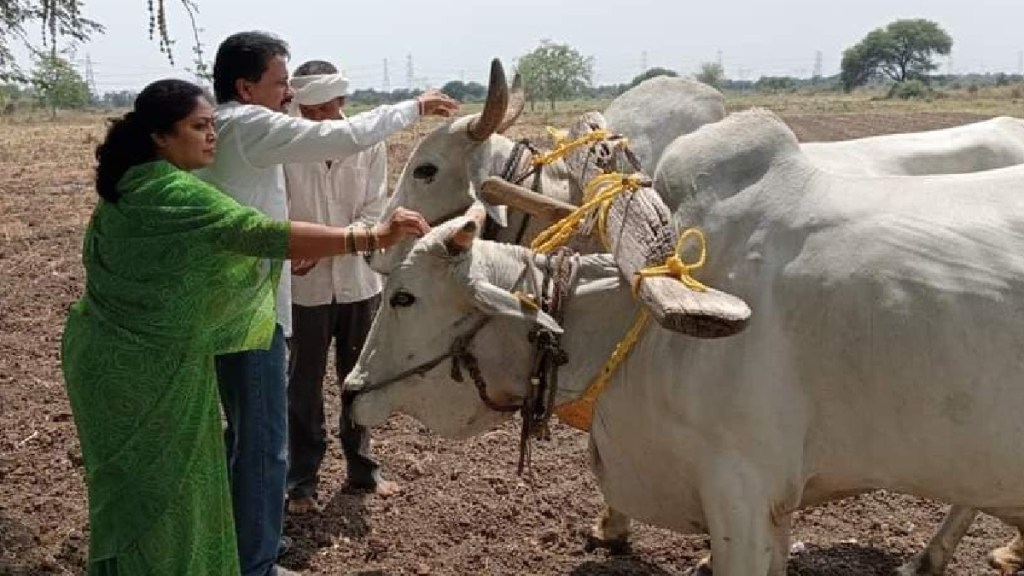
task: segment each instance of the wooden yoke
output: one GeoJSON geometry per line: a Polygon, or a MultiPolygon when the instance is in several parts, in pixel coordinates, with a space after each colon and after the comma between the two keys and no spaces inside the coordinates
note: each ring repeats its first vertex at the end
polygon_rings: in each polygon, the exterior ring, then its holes
{"type": "MultiPolygon", "coordinates": [[[[733,335],[744,329],[752,312],[743,300],[710,287],[703,291],[691,289],[678,279],[668,276],[652,276],[637,278],[638,273],[646,268],[663,265],[674,254],[679,234],[672,222],[672,215],[653,187],[649,177],[641,173],[642,185],[634,191],[624,190],[611,201],[604,224],[606,248],[612,254],[625,279],[631,283],[639,281],[638,298],[662,327],[696,337],[711,338],[733,335]]],[[[591,147],[578,149],[567,154],[564,159],[582,201],[584,191],[593,178],[609,171],[623,169],[625,162],[617,141],[609,140],[591,147]]],[[[592,130],[606,129],[604,117],[596,112],[586,113],[570,130],[569,139],[576,139],[592,130]]],[[[596,232],[592,221],[588,231],[596,232]]]]}

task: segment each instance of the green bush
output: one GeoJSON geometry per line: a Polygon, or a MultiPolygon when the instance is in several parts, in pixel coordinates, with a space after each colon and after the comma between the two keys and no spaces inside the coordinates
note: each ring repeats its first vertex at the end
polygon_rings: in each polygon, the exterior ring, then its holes
{"type": "Polygon", "coordinates": [[[888,98],[897,98],[905,100],[914,99],[924,99],[932,97],[932,91],[930,87],[922,81],[917,79],[896,83],[889,91],[888,98]]]}

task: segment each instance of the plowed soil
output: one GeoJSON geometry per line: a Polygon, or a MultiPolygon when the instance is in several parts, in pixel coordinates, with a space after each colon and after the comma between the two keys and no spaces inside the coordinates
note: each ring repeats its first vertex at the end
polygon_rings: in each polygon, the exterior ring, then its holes
{"type": "MultiPolygon", "coordinates": [[[[684,536],[634,523],[633,552],[620,556],[584,549],[584,534],[600,508],[600,496],[586,465],[586,436],[556,424],[553,441],[535,445],[532,475],[516,477],[517,430],[511,425],[462,443],[440,439],[408,417],[396,416],[374,433],[375,449],[388,477],[402,483],[403,492],[390,498],[343,492],[344,466],[338,444],[331,445],[322,480],[322,514],[289,520],[286,529],[296,545],[281,563],[309,574],[420,574],[683,575],[709,550],[706,536],[684,536]]],[[[0,124],[0,575],[82,574],[88,544],[87,505],[80,451],[60,372],[59,344],[66,309],[80,295],[84,279],[80,258],[80,239],[96,197],[90,183],[92,150],[104,130],[100,118],[53,124],[0,124]]],[[[922,547],[943,513],[943,505],[881,491],[797,514],[790,575],[883,575],[922,547]]],[[[801,140],[837,140],[877,134],[940,128],[984,119],[973,114],[924,114],[790,115],[785,117],[801,140]]],[[[989,517],[972,527],[948,573],[957,576],[989,574],[983,559],[988,550],[1005,542],[1013,532],[989,517]]],[[[391,163],[394,177],[424,126],[393,138],[391,163]]],[[[328,407],[334,433],[338,411],[337,380],[330,377],[328,407]]],[[[515,134],[542,138],[544,127],[527,116],[515,134]]]]}

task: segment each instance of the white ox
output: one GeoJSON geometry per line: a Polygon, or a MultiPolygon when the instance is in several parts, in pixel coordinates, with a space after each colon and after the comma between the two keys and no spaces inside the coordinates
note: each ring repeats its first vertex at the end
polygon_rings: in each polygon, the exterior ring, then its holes
{"type": "Polygon", "coordinates": [[[837,142],[805,143],[800,146],[812,163],[829,172],[853,175],[921,175],[967,173],[1001,168],[1024,163],[1024,120],[1008,117],[997,117],[988,120],[951,128],[914,133],[886,135],[837,142]]]}
{"type": "MultiPolygon", "coordinates": [[[[477,196],[480,184],[488,177],[502,175],[516,143],[502,134],[516,121],[523,108],[523,93],[517,84],[510,94],[500,62],[493,60],[484,113],[457,119],[435,128],[412,151],[385,212],[401,206],[422,212],[429,222],[438,223],[468,208],[477,196]]],[[[829,171],[847,174],[894,174],[911,175],[971,172],[1024,163],[1024,122],[1010,118],[997,118],[965,126],[928,132],[888,135],[849,141],[801,144],[811,161],[829,171]]],[[[657,77],[645,81],[614,99],[603,114],[609,129],[626,135],[641,164],[652,174],[660,164],[663,152],[673,141],[706,124],[720,121],[726,115],[722,93],[696,81],[671,77],[657,77]]],[[[531,240],[551,222],[542,218],[528,218],[521,210],[491,210],[491,215],[504,225],[495,238],[501,241],[519,243],[531,240]]],[[[574,182],[561,161],[543,168],[537,188],[544,195],[569,204],[580,204],[582,190],[574,182]]],[[[391,260],[377,258],[373,266],[384,273],[394,264],[391,260]]],[[[675,209],[674,200],[659,189],[670,208],[675,209]]],[[[517,172],[527,169],[528,157],[524,157],[517,172]]],[[[405,250],[397,248],[394,252],[399,257],[405,250]]]]}
{"type": "Polygon", "coordinates": [[[665,149],[679,136],[690,133],[706,124],[719,121],[726,116],[724,97],[718,90],[694,80],[665,76],[659,76],[644,81],[615,98],[603,113],[609,130],[628,136],[630,148],[647,171],[653,172],[665,149]]]}
{"type": "MultiPolygon", "coordinates": [[[[501,176],[511,156],[515,142],[502,134],[519,117],[523,107],[523,94],[516,81],[510,94],[501,63],[493,60],[485,107],[482,114],[459,118],[439,126],[421,140],[410,154],[385,213],[389,213],[399,206],[420,211],[429,222],[439,223],[468,208],[475,199],[481,182],[490,176],[501,176]]],[[[650,79],[619,96],[610,105],[605,117],[610,129],[625,132],[643,165],[652,167],[664,148],[679,134],[688,133],[706,123],[717,121],[725,116],[723,96],[717,91],[696,81],[665,77],[650,79]]],[[[550,224],[549,220],[527,219],[523,212],[511,209],[506,212],[491,210],[490,214],[504,225],[496,237],[500,241],[517,243],[531,239],[550,224]]],[[[563,202],[578,204],[582,199],[582,190],[573,185],[564,163],[557,161],[542,170],[537,188],[541,193],[563,202]]],[[[388,258],[378,258],[373,267],[386,273],[394,263],[388,258]]],[[[523,157],[516,173],[522,173],[528,166],[529,154],[523,157]]],[[[400,248],[393,252],[399,256],[405,252],[400,248]]]]}
{"type": "MultiPolygon", "coordinates": [[[[608,504],[633,517],[683,532],[709,532],[718,576],[784,575],[791,513],[798,508],[879,487],[981,509],[1019,527],[1024,523],[1024,421],[1018,417],[1024,389],[1017,381],[1024,363],[1024,198],[1017,189],[1024,167],[964,175],[911,178],[845,177],[822,172],[803,156],[793,134],[772,114],[756,111],[738,114],[677,141],[666,153],[680,157],[655,177],[680,199],[679,224],[703,228],[710,241],[708,264],[700,279],[745,299],[755,312],[747,331],[723,340],[696,340],[652,326],[616,373],[597,406],[591,437],[594,468],[608,504]]],[[[455,229],[448,224],[422,238],[389,279],[371,335],[345,386],[361,392],[354,411],[357,421],[371,425],[397,409],[413,415],[444,436],[475,434],[504,418],[484,406],[471,383],[455,383],[445,367],[381,386],[448,351],[450,344],[488,318],[469,343],[494,402],[514,402],[524,396],[531,351],[525,335],[538,322],[552,327],[553,319],[523,308],[511,293],[532,254],[520,247],[448,241],[455,229]]],[[[561,369],[561,402],[582,392],[632,321],[637,307],[607,260],[594,255],[565,314],[563,343],[571,362],[561,369]]]]}

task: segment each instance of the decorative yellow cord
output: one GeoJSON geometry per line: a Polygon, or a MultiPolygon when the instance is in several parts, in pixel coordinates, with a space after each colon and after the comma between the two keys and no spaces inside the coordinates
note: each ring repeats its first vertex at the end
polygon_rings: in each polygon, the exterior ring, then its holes
{"type": "MultiPolygon", "coordinates": [[[[531,244],[531,249],[539,253],[548,253],[566,243],[582,224],[596,212],[599,236],[606,249],[609,247],[606,226],[608,212],[615,198],[624,191],[635,192],[644,184],[640,174],[609,173],[597,176],[589,182],[584,192],[584,202],[580,207],[542,232],[531,244]]],[[[649,323],[650,313],[642,307],[625,338],[618,343],[598,374],[579,398],[555,407],[553,412],[565,424],[584,431],[590,430],[597,400],[618,367],[627,357],[649,323]]],[[[647,267],[637,272],[633,285],[634,298],[644,277],[661,275],[675,277],[690,289],[703,292],[708,289],[690,274],[704,265],[706,257],[706,241],[700,229],[690,228],[680,235],[673,254],[662,265],[647,267]],[[679,255],[685,240],[690,237],[698,238],[700,254],[696,263],[684,263],[679,255]]],[[[535,164],[546,164],[560,158],[573,148],[601,141],[611,136],[607,131],[596,131],[572,142],[565,142],[566,135],[548,128],[557,145],[554,150],[533,160],[535,164]]]]}
{"type": "Polygon", "coordinates": [[[701,230],[694,228],[689,228],[682,233],[677,241],[673,255],[669,256],[663,265],[644,268],[636,273],[633,283],[633,294],[635,298],[643,278],[653,276],[670,276],[675,277],[691,290],[702,292],[707,291],[707,287],[692,277],[691,272],[700,268],[704,265],[706,258],[706,240],[701,230]],[[699,256],[697,261],[691,264],[684,263],[679,255],[686,239],[691,236],[697,238],[699,245],[699,256]]]}
{"type": "Polygon", "coordinates": [[[574,140],[569,141],[568,136],[566,132],[547,127],[547,131],[554,141],[555,147],[550,151],[540,155],[534,156],[531,161],[533,165],[538,166],[548,165],[563,157],[568,153],[578,148],[598,143],[611,137],[612,135],[608,130],[596,130],[586,134],[574,140]]]}
{"type": "Polygon", "coordinates": [[[641,309],[628,333],[617,345],[597,376],[590,384],[581,397],[555,407],[553,412],[563,423],[583,431],[589,431],[592,423],[594,408],[598,398],[605,388],[617,368],[626,358],[641,335],[649,322],[650,314],[646,309],[641,309]]]}
{"type": "Polygon", "coordinates": [[[607,213],[615,197],[624,191],[635,191],[641,187],[643,180],[639,174],[626,175],[619,173],[598,175],[589,182],[584,193],[584,202],[580,207],[539,234],[531,244],[531,249],[540,253],[547,253],[565,244],[587,218],[597,210],[599,235],[607,249],[608,245],[605,226],[607,213]]]}
{"type": "MultiPolygon", "coordinates": [[[[646,308],[641,308],[636,319],[627,334],[617,345],[597,376],[579,398],[555,407],[554,412],[563,423],[583,431],[589,431],[592,423],[594,408],[598,398],[605,388],[614,372],[629,354],[649,322],[650,314],[646,308]]],[[[691,228],[686,230],[679,238],[675,247],[675,253],[667,259],[664,265],[645,268],[637,272],[633,286],[633,293],[635,298],[642,278],[659,275],[669,275],[677,278],[692,290],[703,292],[708,288],[692,277],[691,272],[703,266],[706,259],[706,241],[700,229],[691,228]],[[696,237],[700,246],[700,254],[697,261],[691,264],[683,263],[679,255],[687,237],[696,237]]]]}

